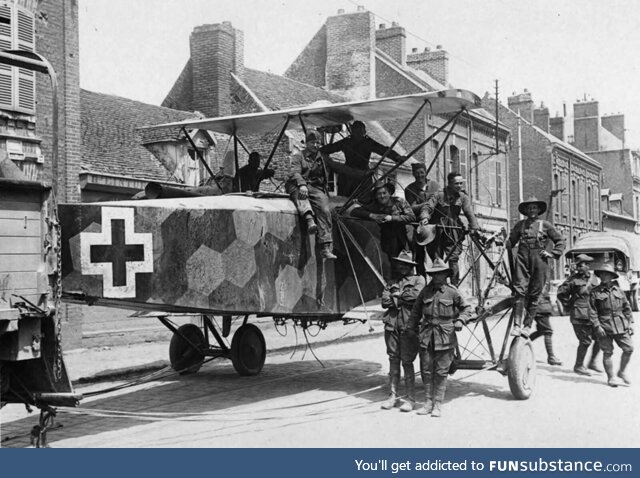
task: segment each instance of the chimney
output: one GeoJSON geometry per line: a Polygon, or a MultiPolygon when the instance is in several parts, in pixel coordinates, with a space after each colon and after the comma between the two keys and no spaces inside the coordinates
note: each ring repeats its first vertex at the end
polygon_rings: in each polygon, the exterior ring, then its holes
{"type": "Polygon", "coordinates": [[[549,119],[549,133],[561,140],[566,142],[564,127],[564,122],[565,118],[562,116],[558,116],[549,119]]]}
{"type": "Polygon", "coordinates": [[[540,108],[534,109],[533,113],[534,117],[534,122],[533,120],[534,125],[538,127],[544,131],[544,132],[549,133],[550,129],[550,117],[549,110],[542,102],[540,108]]]}
{"type": "Polygon", "coordinates": [[[600,125],[599,112],[599,106],[597,101],[587,100],[574,102],[574,145],[583,152],[594,152],[599,150],[599,129],[600,125]]]}
{"type": "Polygon", "coordinates": [[[407,56],[406,64],[411,67],[425,72],[435,79],[437,81],[445,86],[448,84],[448,69],[449,57],[447,52],[443,50],[441,45],[438,45],[437,49],[431,52],[429,48],[425,48],[424,52],[418,53],[413,53],[407,56]]]}
{"type": "Polygon", "coordinates": [[[601,118],[601,123],[604,128],[611,133],[617,138],[624,143],[625,139],[624,114],[617,114],[613,115],[605,116],[601,118]]]}
{"type": "Polygon", "coordinates": [[[230,71],[242,78],[244,71],[243,32],[233,28],[231,22],[224,22],[220,24],[201,25],[195,28],[190,37],[190,50],[192,66],[193,86],[193,109],[201,112],[207,116],[215,117],[232,114],[230,93],[233,82],[230,71]]]}
{"type": "Polygon", "coordinates": [[[519,94],[515,94],[508,98],[508,107],[512,110],[519,113],[522,118],[532,123],[534,119],[533,116],[533,102],[531,93],[525,88],[524,93],[519,94]]]}
{"type": "Polygon", "coordinates": [[[367,100],[375,97],[375,79],[374,58],[376,31],[375,27],[374,16],[371,12],[358,10],[358,12],[329,17],[326,22],[326,85],[327,89],[347,97],[353,100],[367,100]]]}
{"type": "Polygon", "coordinates": [[[376,47],[393,58],[398,63],[402,65],[406,65],[406,33],[404,28],[399,26],[398,22],[393,22],[391,28],[386,28],[386,24],[380,24],[380,28],[376,32],[376,47]]]}

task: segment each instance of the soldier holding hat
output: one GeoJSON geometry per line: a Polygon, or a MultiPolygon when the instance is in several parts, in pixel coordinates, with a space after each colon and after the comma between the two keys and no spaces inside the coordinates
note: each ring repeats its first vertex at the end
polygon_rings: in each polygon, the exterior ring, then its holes
{"type": "Polygon", "coordinates": [[[306,136],[305,148],[301,151],[296,151],[290,158],[291,169],[288,180],[285,185],[285,189],[295,204],[299,213],[306,221],[308,234],[316,234],[318,242],[321,246],[320,255],[323,259],[337,259],[332,250],[332,219],[327,190],[328,179],[327,170],[323,156],[319,149],[321,141],[320,132],[310,130],[306,136]]]}
{"type": "MultiPolygon", "coordinates": [[[[419,162],[411,164],[413,174],[415,181],[409,184],[404,191],[405,198],[412,208],[417,218],[420,214],[421,210],[429,198],[438,192],[439,186],[437,182],[432,180],[428,180],[427,175],[426,164],[419,162]]],[[[417,272],[421,275],[425,276],[425,251],[424,244],[418,244],[415,240],[416,235],[414,232],[414,241],[413,248],[414,254],[417,264],[417,272]]]]}
{"type": "Polygon", "coordinates": [[[396,257],[392,259],[396,262],[397,278],[386,286],[382,295],[382,307],[386,310],[383,320],[385,328],[385,341],[390,367],[389,375],[390,389],[389,398],[382,404],[381,408],[388,410],[399,404],[398,388],[400,379],[400,363],[402,363],[404,373],[406,392],[406,399],[402,404],[399,410],[407,412],[413,410],[415,403],[415,375],[413,363],[418,353],[418,341],[417,336],[412,330],[407,328],[409,315],[418,295],[425,285],[424,277],[415,274],[414,269],[415,263],[411,258],[411,254],[407,251],[403,251],[396,257]]]}
{"type": "Polygon", "coordinates": [[[586,254],[580,254],[575,257],[576,270],[558,288],[557,297],[560,302],[569,313],[571,323],[579,343],[574,368],[574,372],[580,375],[587,376],[591,375],[588,368],[598,372],[602,372],[596,361],[600,348],[589,317],[589,295],[594,286],[591,275],[590,264],[594,259],[586,254]],[[584,364],[585,358],[592,341],[593,345],[590,362],[587,369],[584,364]]]}
{"type": "Polygon", "coordinates": [[[474,235],[478,234],[478,223],[472,208],[471,199],[463,189],[465,181],[459,173],[453,171],[447,175],[447,187],[430,197],[422,207],[419,215],[420,225],[424,227],[429,224],[436,226],[436,236],[435,240],[427,244],[426,249],[431,259],[439,258],[443,260],[447,260],[452,271],[451,283],[457,286],[459,281],[458,260],[463,248],[462,244],[463,238],[463,225],[459,215],[464,212],[469,224],[469,228],[474,235]]]}
{"type": "MultiPolygon", "coordinates": [[[[351,136],[324,146],[321,148],[321,152],[328,154],[335,153],[339,151],[343,152],[345,159],[345,165],[351,168],[362,171],[369,171],[369,163],[371,155],[374,152],[381,156],[389,149],[366,135],[366,127],[364,123],[360,121],[354,121],[351,127],[351,136]]],[[[343,174],[339,172],[338,177],[338,195],[349,197],[356,189],[360,181],[352,176],[343,174]]],[[[392,150],[388,154],[389,158],[397,162],[403,162],[406,157],[399,155],[396,151],[392,150]]]]}
{"type": "Polygon", "coordinates": [[[547,279],[549,267],[548,260],[552,258],[557,259],[562,253],[565,241],[562,235],[555,229],[551,223],[538,217],[547,210],[547,203],[532,197],[518,205],[518,210],[527,218],[516,223],[511,231],[505,246],[510,250],[518,243],[517,254],[515,258],[513,284],[516,300],[514,307],[514,327],[511,334],[517,336],[524,332],[522,328],[525,310],[529,318],[535,317],[539,299],[547,279]]]}
{"type": "Polygon", "coordinates": [[[409,250],[410,238],[413,228],[411,223],[415,221],[415,215],[406,200],[392,195],[395,189],[392,183],[385,180],[377,180],[374,184],[374,202],[355,208],[350,212],[352,216],[376,221],[380,225],[381,237],[381,248],[388,256],[390,260],[397,256],[403,250],[409,250]]]}
{"type": "Polygon", "coordinates": [[[626,370],[633,352],[633,342],[632,338],[634,321],[629,303],[625,294],[620,288],[615,280],[618,276],[612,264],[606,263],[598,267],[594,268],[594,272],[601,282],[598,286],[592,289],[589,296],[589,317],[603,354],[603,360],[604,368],[608,378],[608,385],[612,387],[632,384],[626,370]],[[614,372],[613,359],[613,344],[614,340],[622,350],[620,364],[617,376],[614,372]]]}
{"type": "Polygon", "coordinates": [[[410,315],[408,327],[416,332],[419,336],[421,377],[425,388],[425,402],[423,408],[419,410],[418,414],[426,415],[430,413],[432,417],[441,417],[441,405],[444,398],[449,371],[453,362],[457,343],[456,331],[460,331],[469,318],[470,307],[463,297],[455,287],[447,283],[447,279],[452,273],[451,268],[440,259],[436,259],[426,271],[432,278],[431,282],[421,291],[416,300],[410,315]]]}

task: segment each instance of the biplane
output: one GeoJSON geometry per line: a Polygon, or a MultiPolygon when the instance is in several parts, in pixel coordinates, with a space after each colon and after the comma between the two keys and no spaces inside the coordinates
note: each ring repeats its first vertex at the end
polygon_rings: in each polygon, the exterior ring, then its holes
{"type": "MultiPolygon", "coordinates": [[[[166,315],[158,317],[173,333],[169,353],[172,367],[181,373],[195,373],[207,357],[230,359],[239,375],[256,375],[264,366],[267,348],[262,331],[248,319],[252,316],[270,316],[278,323],[292,321],[303,328],[370,318],[369,309],[378,302],[384,285],[385,254],[381,253],[378,224],[353,218],[345,212],[357,196],[333,199],[335,221],[333,231],[335,261],[323,261],[316,252],[315,237],[306,233],[293,203],[285,194],[260,192],[221,194],[197,195],[139,200],[59,205],[62,234],[62,296],[64,301],[166,313],[194,313],[203,315],[202,327],[191,323],[176,327],[166,315]],[[230,345],[225,341],[234,328],[230,345]],[[221,327],[214,317],[222,317],[221,327]]],[[[329,137],[354,120],[371,121],[401,120],[407,123],[376,166],[380,164],[420,114],[441,115],[448,120],[406,157],[410,157],[441,131],[452,130],[460,116],[480,106],[480,99],[469,91],[454,89],[397,97],[171,123],[153,128],[203,129],[232,137],[236,144],[278,131],[267,162],[271,161],[286,131],[317,130],[329,137]]],[[[532,391],[535,364],[530,342],[516,337],[506,355],[512,317],[507,325],[500,353],[495,353],[488,320],[498,314],[502,321],[511,309],[510,297],[487,306],[488,291],[480,295],[471,336],[483,342],[489,358],[478,358],[478,345],[468,348],[472,358],[459,357],[458,368],[497,369],[508,375],[514,396],[525,399],[532,391]]],[[[505,261],[493,263],[476,240],[479,255],[490,261],[494,273],[488,287],[493,287],[505,261]]],[[[380,172],[381,176],[390,176],[399,164],[380,172]]]]}

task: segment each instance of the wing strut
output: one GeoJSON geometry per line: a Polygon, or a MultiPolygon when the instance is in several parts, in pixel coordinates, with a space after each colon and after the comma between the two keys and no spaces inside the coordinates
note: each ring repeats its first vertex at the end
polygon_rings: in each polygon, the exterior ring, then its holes
{"type": "MultiPolygon", "coordinates": [[[[262,169],[262,171],[266,171],[271,162],[280,143],[283,136],[284,136],[285,132],[290,120],[288,115],[287,118],[275,142],[267,160],[265,164],[262,169]]],[[[262,179],[261,175],[258,179],[257,184],[255,191],[258,191],[260,183],[262,179]]]]}

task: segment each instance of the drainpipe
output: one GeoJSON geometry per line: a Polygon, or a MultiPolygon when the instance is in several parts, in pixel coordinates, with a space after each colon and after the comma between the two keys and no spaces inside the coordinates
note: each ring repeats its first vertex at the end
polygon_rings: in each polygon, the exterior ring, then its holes
{"type": "Polygon", "coordinates": [[[523,196],[523,169],[522,146],[522,139],[521,120],[520,111],[518,110],[517,128],[518,138],[518,183],[519,199],[519,203],[522,203],[524,199],[523,196]]]}

